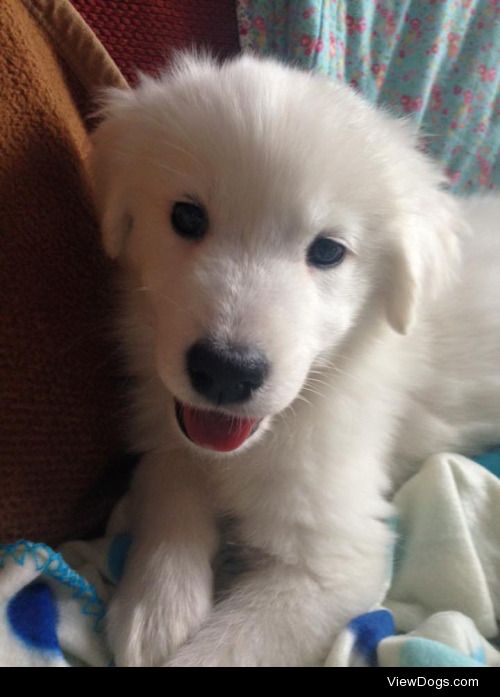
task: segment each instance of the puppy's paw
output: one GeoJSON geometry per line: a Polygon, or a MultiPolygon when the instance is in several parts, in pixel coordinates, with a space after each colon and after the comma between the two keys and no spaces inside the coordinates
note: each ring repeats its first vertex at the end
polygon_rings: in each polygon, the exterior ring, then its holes
{"type": "Polygon", "coordinates": [[[163,664],[167,667],[255,667],[267,665],[268,653],[266,646],[268,642],[268,638],[262,628],[254,627],[251,617],[246,617],[242,615],[226,616],[218,619],[216,611],[201,630],[189,641],[180,647],[170,659],[163,664]]]}
{"type": "Polygon", "coordinates": [[[168,581],[160,586],[158,579],[151,580],[150,584],[143,583],[135,585],[128,583],[124,588],[119,590],[109,609],[107,621],[108,640],[116,666],[155,666],[163,663],[185,642],[195,634],[210,612],[212,601],[211,583],[203,576],[199,574],[197,579],[193,576],[169,587],[168,581]]]}
{"type": "Polygon", "coordinates": [[[181,647],[173,656],[170,660],[165,663],[165,667],[238,667],[253,666],[257,665],[254,656],[248,655],[241,651],[235,652],[233,648],[228,644],[219,642],[209,645],[203,642],[197,642],[196,640],[191,644],[189,643],[181,647]]]}

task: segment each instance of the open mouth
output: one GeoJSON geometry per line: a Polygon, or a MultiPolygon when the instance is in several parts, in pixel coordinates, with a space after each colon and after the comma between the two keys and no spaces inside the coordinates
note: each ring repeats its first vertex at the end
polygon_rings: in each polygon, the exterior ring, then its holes
{"type": "Polygon", "coordinates": [[[250,436],[254,434],[259,426],[261,419],[254,419],[231,416],[215,410],[198,409],[175,400],[175,408],[177,420],[180,428],[186,437],[198,446],[220,452],[229,452],[238,449],[250,436]]]}

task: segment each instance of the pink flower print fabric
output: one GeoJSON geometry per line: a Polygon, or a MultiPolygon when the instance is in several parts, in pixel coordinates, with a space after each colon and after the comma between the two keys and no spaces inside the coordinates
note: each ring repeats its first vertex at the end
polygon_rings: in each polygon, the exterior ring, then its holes
{"type": "Polygon", "coordinates": [[[307,69],[314,69],[350,84],[373,102],[390,107],[397,114],[409,116],[417,122],[424,146],[443,166],[450,180],[450,187],[459,193],[500,188],[500,99],[499,95],[500,51],[500,0],[288,0],[237,0],[241,49],[263,54],[275,54],[307,69]]]}

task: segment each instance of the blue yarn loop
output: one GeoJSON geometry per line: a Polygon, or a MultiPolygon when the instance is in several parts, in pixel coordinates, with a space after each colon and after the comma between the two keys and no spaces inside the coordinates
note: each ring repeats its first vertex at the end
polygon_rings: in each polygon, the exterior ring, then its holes
{"type": "Polygon", "coordinates": [[[103,632],[102,622],[106,611],[105,603],[98,594],[94,586],[67,565],[62,556],[46,544],[21,540],[15,543],[0,545],[0,570],[4,568],[8,561],[12,561],[18,565],[23,566],[30,561],[33,565],[35,570],[42,575],[60,583],[71,591],[71,597],[80,601],[80,609],[83,615],[94,618],[93,628],[97,632],[103,632]]]}

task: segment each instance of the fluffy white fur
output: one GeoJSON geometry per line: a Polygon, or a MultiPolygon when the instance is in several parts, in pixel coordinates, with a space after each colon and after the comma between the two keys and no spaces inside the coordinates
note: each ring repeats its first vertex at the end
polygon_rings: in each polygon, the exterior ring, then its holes
{"type": "Polygon", "coordinates": [[[145,453],[130,493],[134,543],[124,577],[110,612],[109,635],[118,665],[274,666],[319,664],[325,656],[337,631],[353,616],[370,608],[380,597],[391,536],[384,522],[391,510],[386,500],[390,488],[409,475],[427,454],[448,449],[470,452],[499,441],[500,429],[500,294],[498,290],[500,201],[493,196],[459,203],[442,190],[441,173],[418,149],[410,126],[371,106],[345,86],[268,61],[245,56],[221,65],[188,55],[158,80],[144,78],[137,90],[108,94],[104,120],[96,132],[93,170],[105,248],[122,268],[123,306],[120,330],[127,347],[130,371],[137,379],[131,445],[145,453]],[[260,346],[273,366],[268,379],[247,404],[223,409],[226,413],[264,418],[260,428],[239,451],[221,456],[196,447],[182,435],[174,415],[174,397],[195,406],[210,407],[191,387],[183,364],[188,346],[209,333],[224,341],[260,346]],[[236,519],[239,539],[254,551],[255,564],[238,578],[227,595],[214,605],[213,562],[219,541],[216,517],[223,512],[236,519]],[[198,243],[175,235],[169,220],[171,205],[187,196],[202,202],[209,214],[209,234],[198,243]],[[349,251],[342,265],[328,270],[313,269],[306,262],[306,249],[320,231],[342,241],[349,251]],[[478,234],[465,233],[470,224],[478,234]]]}

